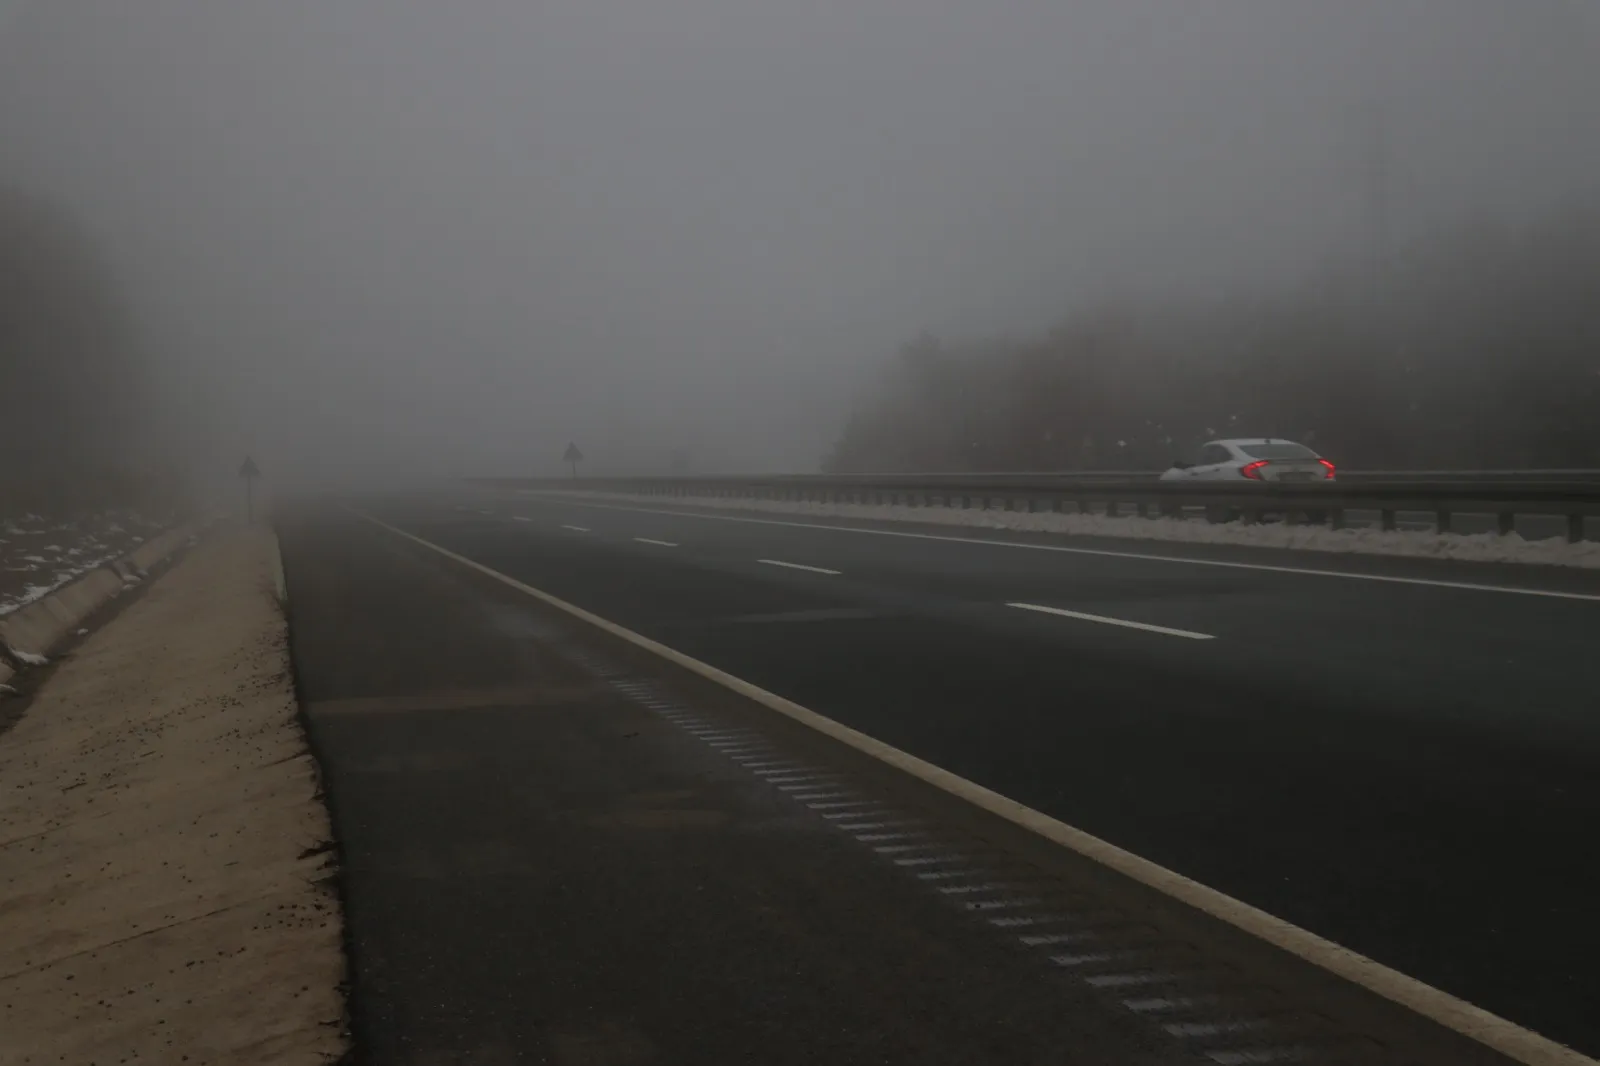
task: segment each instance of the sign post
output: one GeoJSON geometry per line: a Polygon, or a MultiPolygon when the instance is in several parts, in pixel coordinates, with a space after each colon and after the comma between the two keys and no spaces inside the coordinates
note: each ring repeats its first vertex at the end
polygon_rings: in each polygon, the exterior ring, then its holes
{"type": "Polygon", "coordinates": [[[244,481],[247,507],[247,522],[253,522],[253,507],[254,485],[256,481],[261,475],[260,470],[251,458],[247,456],[239,471],[239,477],[244,481]]]}
{"type": "Polygon", "coordinates": [[[577,471],[578,463],[584,459],[583,455],[575,443],[569,443],[564,453],[563,458],[571,467],[571,476],[575,479],[577,476],[577,471]]]}

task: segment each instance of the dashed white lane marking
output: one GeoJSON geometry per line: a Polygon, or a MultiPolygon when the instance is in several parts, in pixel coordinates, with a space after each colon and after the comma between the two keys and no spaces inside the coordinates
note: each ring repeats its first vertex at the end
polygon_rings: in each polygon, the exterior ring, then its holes
{"type": "Polygon", "coordinates": [[[955,863],[964,863],[970,861],[966,856],[954,855],[925,857],[903,858],[893,860],[895,865],[904,867],[936,865],[955,863]]]}
{"type": "Polygon", "coordinates": [[[1215,639],[1214,635],[1075,611],[1041,605],[1016,602],[1006,606],[1024,610],[1114,626],[1145,631],[1170,636],[1195,640],[1208,640],[1215,639]]]}
{"type": "Polygon", "coordinates": [[[563,524],[560,528],[578,532],[586,533],[591,532],[590,528],[575,525],[563,524]]]}
{"type": "Polygon", "coordinates": [[[530,523],[533,521],[530,517],[517,515],[512,517],[512,520],[517,522],[530,523]]]}
{"type": "Polygon", "coordinates": [[[634,537],[633,540],[637,542],[647,544],[664,547],[675,547],[679,546],[676,542],[672,542],[663,540],[641,537],[634,537]]]}
{"type": "Polygon", "coordinates": [[[835,576],[841,575],[841,571],[832,569],[771,559],[757,559],[758,562],[766,565],[835,576]]]}
{"type": "Polygon", "coordinates": [[[729,515],[715,515],[692,511],[637,507],[563,499],[562,503],[595,509],[674,516],[698,519],[775,526],[963,544],[1197,566],[1452,589],[1476,592],[1520,595],[1592,602],[1600,602],[1600,594],[1337,570],[1105,549],[1074,547],[1066,545],[827,524],[816,522],[753,518],[729,515]]]}
{"type": "Polygon", "coordinates": [[[1101,953],[1067,954],[1051,956],[1050,960],[1054,965],[1064,968],[1073,968],[1101,963],[1124,957],[1118,953],[1100,952],[1101,953]]]}
{"type": "Polygon", "coordinates": [[[1123,999],[1123,1006],[1136,1013],[1161,1013],[1191,1009],[1197,1007],[1209,1006],[1219,1002],[1220,997],[1212,995],[1197,996],[1157,997],[1123,999]]]}
{"type": "Polygon", "coordinates": [[[914,820],[893,820],[889,821],[873,821],[847,824],[841,823],[838,828],[847,832],[858,832],[872,830],[909,827],[913,827],[922,824],[914,820]]]}

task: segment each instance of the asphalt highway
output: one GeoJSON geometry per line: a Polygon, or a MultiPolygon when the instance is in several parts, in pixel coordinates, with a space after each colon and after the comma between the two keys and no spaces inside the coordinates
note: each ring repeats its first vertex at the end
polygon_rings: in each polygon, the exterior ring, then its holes
{"type": "MultiPolygon", "coordinates": [[[[1600,585],[1589,575],[1389,560],[1320,559],[1286,553],[976,533],[481,495],[359,500],[366,514],[712,665],[1593,1056],[1600,1051],[1594,960],[1600,952],[1600,863],[1590,845],[1600,809],[1600,585]]],[[[464,752],[555,744],[586,752],[584,766],[610,766],[589,726],[533,726],[480,694],[527,688],[526,642],[506,644],[505,611],[406,572],[395,546],[349,522],[285,532],[297,658],[345,844],[371,833],[382,853],[413,828],[452,820],[443,797],[393,777],[386,792],[358,784],[349,766],[456,768],[453,788],[495,795],[510,767],[469,772],[464,752]],[[443,692],[469,693],[482,714],[436,717],[446,703],[410,706],[408,729],[377,737],[349,702],[443,692]],[[383,829],[396,806],[413,813],[383,829]]],[[[1123,1057],[1081,1061],[1162,1061],[1163,1052],[1109,1023],[1094,1039],[1123,1057]]],[[[902,906],[880,887],[838,900],[849,913],[902,906]]],[[[391,899],[369,929],[414,918],[391,899]]],[[[955,933],[924,925],[915,936],[943,951],[955,933]]],[[[413,850],[408,860],[442,878],[448,863],[413,850]]],[[[569,791],[588,787],[546,765],[539,771],[569,791]]],[[[1034,989],[998,963],[1000,988],[1034,989]]],[[[930,964],[926,1003],[938,1002],[940,965],[930,964]]],[[[1046,1047],[1061,1034],[1028,1025],[1029,1038],[1046,1047]]],[[[572,698],[584,686],[570,677],[556,686],[572,698]]],[[[593,787],[639,791],[639,780],[593,787]]]]}

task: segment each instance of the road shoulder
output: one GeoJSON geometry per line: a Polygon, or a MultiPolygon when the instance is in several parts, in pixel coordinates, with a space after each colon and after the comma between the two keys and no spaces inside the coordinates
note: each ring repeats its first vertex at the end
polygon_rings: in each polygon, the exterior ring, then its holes
{"type": "Polygon", "coordinates": [[[0,740],[0,870],[0,1026],[11,1061],[330,1062],[344,1055],[341,930],[337,900],[326,887],[328,821],[317,795],[317,772],[299,728],[281,613],[273,593],[274,540],[267,531],[228,529],[207,540],[54,670],[15,727],[0,740]]]}

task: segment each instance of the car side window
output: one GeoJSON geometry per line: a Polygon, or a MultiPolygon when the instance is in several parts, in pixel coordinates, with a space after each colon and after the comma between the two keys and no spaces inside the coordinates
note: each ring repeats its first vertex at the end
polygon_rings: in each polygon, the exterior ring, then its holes
{"type": "Polygon", "coordinates": [[[1226,448],[1219,445],[1209,445],[1202,449],[1200,460],[1200,465],[1213,465],[1225,463],[1230,461],[1231,455],[1226,448]]]}

